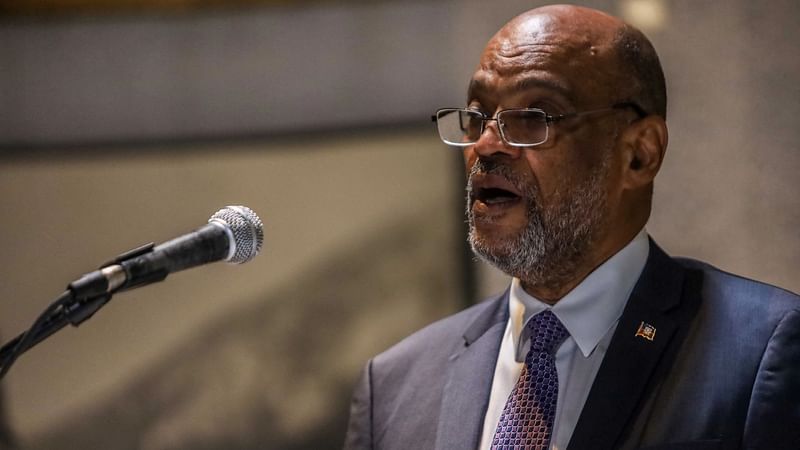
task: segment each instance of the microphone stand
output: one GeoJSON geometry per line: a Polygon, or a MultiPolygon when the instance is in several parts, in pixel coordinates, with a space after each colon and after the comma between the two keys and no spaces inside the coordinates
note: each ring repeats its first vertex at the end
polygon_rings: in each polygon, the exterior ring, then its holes
{"type": "MultiPolygon", "coordinates": [[[[69,284],[67,290],[62,293],[60,297],[43,311],[30,328],[5,344],[0,350],[0,363],[3,367],[0,371],[0,380],[4,377],[12,365],[20,355],[69,324],[77,327],[92,316],[112,298],[112,292],[107,292],[107,280],[97,276],[85,276],[69,284]]],[[[102,265],[101,269],[150,252],[154,247],[155,243],[150,243],[129,251],[102,265]]]]}

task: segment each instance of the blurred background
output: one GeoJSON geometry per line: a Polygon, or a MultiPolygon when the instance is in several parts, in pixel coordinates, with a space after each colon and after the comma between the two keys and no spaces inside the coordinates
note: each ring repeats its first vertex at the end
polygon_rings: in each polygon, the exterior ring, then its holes
{"type": "MultiPolygon", "coordinates": [[[[473,260],[464,245],[463,168],[459,152],[441,144],[428,117],[438,107],[463,105],[468,81],[484,43],[510,18],[545,1],[418,0],[414,1],[0,0],[0,332],[4,341],[23,331],[69,282],[121,252],[150,241],[162,242],[199,226],[216,210],[231,203],[251,206],[264,220],[266,240],[262,255],[242,267],[215,264],[172,275],[167,282],[120,295],[82,327],[66,329],[22,356],[2,383],[0,441],[20,449],[340,449],[346,425],[350,392],[365,360],[420,327],[505,288],[506,278],[473,260]]],[[[660,54],[668,82],[670,146],[656,186],[655,209],[647,230],[669,253],[703,259],[726,270],[800,292],[800,181],[800,87],[800,1],[599,0],[576,2],[624,17],[647,32],[660,54]]]]}

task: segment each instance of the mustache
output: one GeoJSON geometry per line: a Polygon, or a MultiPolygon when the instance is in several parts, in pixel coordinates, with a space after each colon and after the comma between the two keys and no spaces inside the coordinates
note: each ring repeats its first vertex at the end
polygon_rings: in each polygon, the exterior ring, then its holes
{"type": "Polygon", "coordinates": [[[472,196],[473,192],[472,181],[474,176],[479,174],[486,175],[496,175],[504,178],[509,182],[520,192],[531,193],[531,186],[527,183],[506,164],[493,160],[478,159],[472,166],[468,175],[467,184],[466,188],[468,196],[472,196]]]}

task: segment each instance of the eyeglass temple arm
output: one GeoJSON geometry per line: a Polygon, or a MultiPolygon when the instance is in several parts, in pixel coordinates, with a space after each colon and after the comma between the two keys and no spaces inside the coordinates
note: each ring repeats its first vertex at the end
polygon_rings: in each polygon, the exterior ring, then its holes
{"type": "Polygon", "coordinates": [[[547,123],[555,123],[562,120],[573,117],[588,114],[595,113],[611,109],[623,109],[630,108],[634,110],[640,119],[648,116],[649,114],[640,106],[634,102],[621,102],[613,105],[609,108],[605,108],[594,110],[570,113],[558,115],[547,115],[546,118],[547,123]]]}

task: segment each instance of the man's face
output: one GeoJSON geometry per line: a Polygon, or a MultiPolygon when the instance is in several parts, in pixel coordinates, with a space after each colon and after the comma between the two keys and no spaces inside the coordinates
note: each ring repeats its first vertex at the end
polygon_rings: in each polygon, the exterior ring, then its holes
{"type": "MultiPolygon", "coordinates": [[[[610,211],[618,203],[612,194],[617,192],[614,149],[620,117],[613,113],[602,113],[567,120],[550,125],[548,142],[531,148],[512,147],[501,140],[496,122],[487,122],[487,128],[476,144],[465,149],[464,158],[469,175],[467,205],[471,244],[476,253],[505,272],[533,285],[555,285],[574,275],[575,269],[597,245],[607,231],[610,211]]],[[[615,101],[612,76],[604,76],[603,67],[613,64],[609,49],[598,37],[570,32],[569,28],[544,17],[529,19],[518,25],[505,27],[490,42],[470,83],[468,106],[491,116],[506,108],[539,108],[553,115],[608,107],[615,101]]]]}

